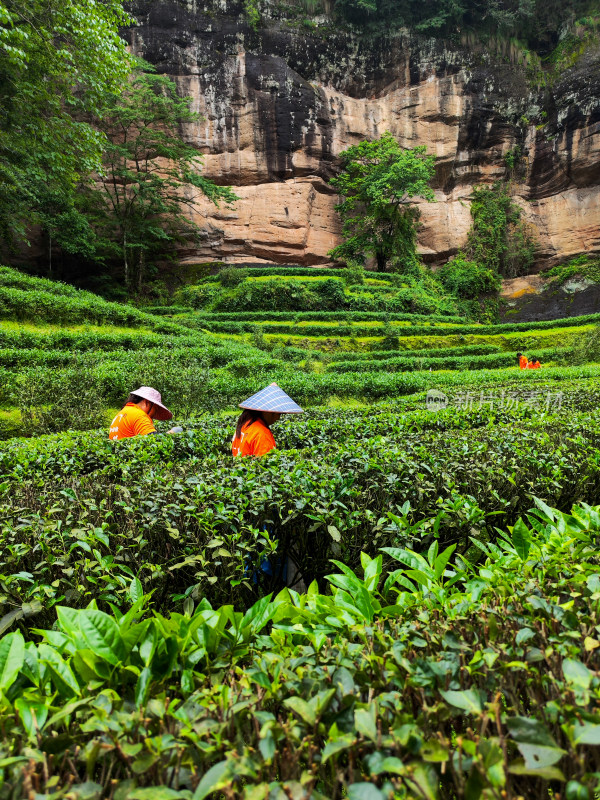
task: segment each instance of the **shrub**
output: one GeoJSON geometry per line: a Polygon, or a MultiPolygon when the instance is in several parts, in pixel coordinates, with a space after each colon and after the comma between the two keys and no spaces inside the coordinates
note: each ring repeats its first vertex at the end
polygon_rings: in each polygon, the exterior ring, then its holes
{"type": "MultiPolygon", "coordinates": [[[[269,280],[258,282],[246,282],[239,285],[230,293],[219,296],[214,305],[214,310],[232,312],[249,308],[270,308],[275,311],[293,311],[316,310],[329,301],[327,295],[320,295],[306,283],[290,280],[283,281],[269,280]]],[[[337,307],[339,295],[335,290],[332,300],[335,304],[333,308],[337,307]]]]}
{"type": "Polygon", "coordinates": [[[346,269],[344,278],[345,282],[348,286],[364,285],[365,272],[364,268],[360,263],[350,262],[346,269]]]}
{"type": "Polygon", "coordinates": [[[60,373],[44,371],[42,376],[39,370],[32,370],[21,373],[17,382],[16,400],[21,416],[22,434],[27,435],[44,433],[68,429],[77,430],[85,430],[99,426],[105,421],[104,398],[99,390],[92,365],[79,359],[71,368],[60,373]]]}
{"type": "MultiPolygon", "coordinates": [[[[497,544],[481,542],[482,565],[475,566],[435,540],[422,553],[405,547],[386,547],[375,558],[360,552],[355,571],[337,559],[322,591],[313,583],[304,597],[289,591],[263,597],[244,612],[186,594],[182,612],[164,615],[148,609],[151,601],[136,576],[122,566],[119,585],[121,604],[103,612],[93,602],[78,610],[62,602],[51,629],[37,625],[36,641],[26,641],[18,629],[1,638],[3,702],[0,711],[3,785],[8,797],[20,797],[29,785],[49,797],[64,785],[74,797],[99,797],[117,789],[119,796],[176,798],[299,796],[326,798],[444,797],[453,800],[485,796],[542,797],[551,794],[586,798],[599,789],[596,747],[600,726],[595,708],[598,681],[595,661],[598,579],[599,508],[581,504],[565,515],[536,500],[538,506],[506,532],[499,529],[497,544]]],[[[5,625],[36,613],[35,603],[19,608],[5,625]]],[[[94,545],[101,548],[109,535],[99,528],[94,545]]],[[[81,533],[80,545],[88,545],[88,533],[81,533]]]]}
{"type": "Polygon", "coordinates": [[[242,268],[233,266],[228,266],[219,270],[218,277],[221,285],[228,288],[235,287],[244,282],[249,275],[248,271],[242,268]]]}
{"type": "Polygon", "coordinates": [[[592,330],[583,334],[576,342],[573,346],[564,353],[563,362],[567,364],[572,364],[576,365],[581,364],[600,361],[600,326],[596,325],[592,330]]]}
{"type": "Polygon", "coordinates": [[[344,283],[339,279],[333,278],[329,278],[323,281],[319,281],[316,285],[315,292],[318,296],[320,300],[320,305],[326,309],[331,310],[344,309],[347,304],[346,297],[344,291],[344,283]]]}
{"type": "Polygon", "coordinates": [[[204,309],[211,305],[214,300],[218,297],[220,293],[219,288],[211,284],[201,284],[196,286],[187,286],[178,290],[175,294],[175,300],[183,304],[189,305],[194,309],[204,309]]]}
{"type": "Polygon", "coordinates": [[[530,271],[536,247],[536,238],[534,229],[521,219],[521,208],[511,199],[508,184],[495,183],[492,187],[481,186],[473,189],[471,211],[473,221],[465,250],[466,257],[492,272],[510,278],[525,274],[530,271]]]}
{"type": "Polygon", "coordinates": [[[466,298],[474,298],[486,293],[495,292],[500,288],[501,282],[499,276],[490,269],[481,266],[473,261],[468,261],[463,253],[459,254],[440,269],[438,275],[446,289],[459,297],[466,298]]]}

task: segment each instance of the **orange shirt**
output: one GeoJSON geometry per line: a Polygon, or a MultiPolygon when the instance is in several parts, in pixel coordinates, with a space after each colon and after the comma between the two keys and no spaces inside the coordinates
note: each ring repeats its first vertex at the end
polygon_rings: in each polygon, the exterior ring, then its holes
{"type": "Polygon", "coordinates": [[[519,365],[520,369],[524,369],[528,367],[528,360],[526,356],[522,355],[521,355],[519,359],[519,365]]]}
{"type": "Polygon", "coordinates": [[[539,361],[536,361],[529,364],[528,363],[528,368],[531,369],[537,369],[541,368],[541,365],[539,361]]]}
{"type": "Polygon", "coordinates": [[[263,456],[276,447],[274,438],[270,430],[263,421],[259,419],[250,424],[246,423],[243,427],[240,437],[234,437],[232,444],[232,452],[233,456],[263,456]]]}
{"type": "Polygon", "coordinates": [[[155,433],[155,428],[151,418],[141,409],[133,403],[127,403],[125,407],[116,415],[111,424],[109,434],[109,439],[114,440],[155,433]]]}

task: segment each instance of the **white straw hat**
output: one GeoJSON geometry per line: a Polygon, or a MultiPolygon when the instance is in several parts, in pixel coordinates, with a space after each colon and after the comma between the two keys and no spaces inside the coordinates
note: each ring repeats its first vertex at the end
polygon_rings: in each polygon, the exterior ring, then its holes
{"type": "Polygon", "coordinates": [[[147,400],[157,406],[157,409],[154,416],[157,420],[170,420],[173,415],[171,411],[161,403],[161,395],[157,390],[151,387],[143,386],[131,393],[136,396],[147,400]]]}

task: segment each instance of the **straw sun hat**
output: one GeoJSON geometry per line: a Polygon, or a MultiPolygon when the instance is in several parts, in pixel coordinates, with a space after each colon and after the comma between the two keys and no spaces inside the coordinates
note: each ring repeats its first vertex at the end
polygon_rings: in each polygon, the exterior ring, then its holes
{"type": "Polygon", "coordinates": [[[140,398],[145,399],[152,403],[157,407],[154,416],[155,419],[160,420],[170,420],[173,415],[171,411],[161,403],[161,395],[157,390],[151,387],[143,386],[131,393],[140,398]]]}
{"type": "Polygon", "coordinates": [[[303,409],[292,400],[275,382],[266,387],[239,404],[240,408],[251,410],[284,413],[303,413],[303,409]]]}

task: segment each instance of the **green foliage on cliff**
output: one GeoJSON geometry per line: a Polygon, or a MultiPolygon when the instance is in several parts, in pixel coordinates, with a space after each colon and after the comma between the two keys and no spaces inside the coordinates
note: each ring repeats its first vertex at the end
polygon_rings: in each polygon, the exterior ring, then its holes
{"type": "Polygon", "coordinates": [[[378,270],[385,271],[394,261],[395,271],[410,271],[417,262],[416,251],[416,223],[419,213],[410,202],[417,197],[433,202],[434,196],[429,184],[434,172],[434,157],[426,155],[426,148],[403,149],[390,133],[386,132],[379,140],[361,142],[340,153],[341,173],[330,182],[344,198],[336,207],[341,217],[344,242],[331,250],[330,255],[336,259],[363,262],[368,255],[375,256],[378,270]]]}
{"type": "Polygon", "coordinates": [[[578,18],[594,12],[594,4],[586,0],[503,0],[483,1],[475,0],[400,0],[335,0],[335,11],[350,22],[375,29],[404,26],[423,33],[448,37],[468,31],[507,37],[516,37],[532,49],[547,52],[553,48],[566,25],[574,23],[578,18]]]}
{"type": "Polygon", "coordinates": [[[571,278],[579,276],[592,281],[595,283],[600,283],[600,257],[596,257],[586,254],[582,254],[571,260],[566,263],[557,265],[550,270],[546,274],[551,280],[551,284],[556,285],[560,285],[571,278]]]}
{"type": "Polygon", "coordinates": [[[473,190],[471,210],[473,221],[465,250],[466,256],[481,266],[509,278],[528,273],[532,265],[536,245],[534,233],[521,218],[521,208],[511,199],[508,184],[495,183],[492,187],[477,187],[473,190]]]}

